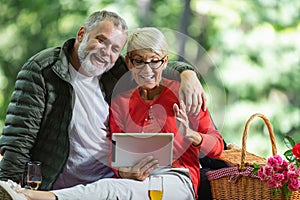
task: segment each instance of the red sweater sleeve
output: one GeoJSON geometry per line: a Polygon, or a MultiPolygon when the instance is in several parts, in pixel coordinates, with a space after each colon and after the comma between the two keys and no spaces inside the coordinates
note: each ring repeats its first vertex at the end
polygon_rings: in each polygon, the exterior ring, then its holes
{"type": "MultiPolygon", "coordinates": [[[[112,149],[114,144],[112,142],[112,133],[119,133],[123,132],[122,122],[121,124],[120,121],[121,114],[119,111],[123,110],[120,108],[121,104],[117,102],[119,101],[117,100],[113,100],[110,107],[109,121],[110,125],[110,151],[109,158],[110,164],[112,161],[112,149]]],[[[111,168],[115,174],[114,177],[116,178],[120,178],[118,171],[118,168],[112,167],[111,165],[111,168]]]]}
{"type": "Polygon", "coordinates": [[[223,150],[224,146],[222,136],[218,130],[215,127],[211,119],[208,109],[204,112],[203,113],[202,109],[197,117],[190,117],[190,121],[191,121],[193,129],[198,131],[200,133],[202,137],[202,141],[200,145],[199,146],[195,146],[193,147],[197,148],[201,149],[201,152],[209,157],[213,157],[216,158],[220,156],[223,150]]]}

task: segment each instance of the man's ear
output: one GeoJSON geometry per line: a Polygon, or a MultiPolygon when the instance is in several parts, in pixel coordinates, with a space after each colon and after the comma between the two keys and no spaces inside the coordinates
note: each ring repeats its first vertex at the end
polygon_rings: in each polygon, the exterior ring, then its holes
{"type": "Polygon", "coordinates": [[[129,70],[131,70],[133,67],[131,62],[127,54],[125,57],[125,59],[126,65],[129,70]]]}
{"type": "Polygon", "coordinates": [[[86,33],[86,28],[84,27],[80,27],[79,31],[77,33],[77,39],[80,43],[82,41],[84,36],[86,33]]]}

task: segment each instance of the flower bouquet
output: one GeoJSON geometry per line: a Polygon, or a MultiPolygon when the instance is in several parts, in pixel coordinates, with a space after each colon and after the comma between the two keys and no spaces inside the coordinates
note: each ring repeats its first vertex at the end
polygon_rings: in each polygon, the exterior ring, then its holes
{"type": "Polygon", "coordinates": [[[284,139],[286,145],[288,149],[284,154],[286,160],[281,157],[280,155],[276,155],[272,157],[268,158],[267,164],[262,166],[254,165],[255,170],[262,181],[267,183],[270,188],[274,188],[273,193],[275,199],[278,193],[283,194],[285,198],[290,198],[293,192],[300,197],[299,191],[300,189],[300,143],[295,144],[294,140],[291,137],[287,136],[284,139]]]}

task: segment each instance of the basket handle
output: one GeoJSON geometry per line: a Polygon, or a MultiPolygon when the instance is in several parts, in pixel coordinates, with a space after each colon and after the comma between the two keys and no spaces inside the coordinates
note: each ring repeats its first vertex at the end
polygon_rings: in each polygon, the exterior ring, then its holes
{"type": "Polygon", "coordinates": [[[274,134],[271,123],[270,122],[267,118],[267,117],[262,114],[258,113],[256,113],[251,116],[246,123],[245,126],[243,134],[242,143],[241,161],[240,169],[243,170],[246,168],[245,165],[246,148],[246,144],[247,136],[250,124],[250,123],[254,118],[258,117],[262,118],[267,126],[271,142],[272,148],[272,152],[273,156],[277,154],[277,150],[275,137],[274,134]]]}

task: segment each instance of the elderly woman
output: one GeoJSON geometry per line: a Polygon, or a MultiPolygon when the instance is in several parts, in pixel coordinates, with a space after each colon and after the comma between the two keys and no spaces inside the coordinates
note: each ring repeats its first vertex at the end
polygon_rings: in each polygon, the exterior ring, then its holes
{"type": "MultiPolygon", "coordinates": [[[[162,170],[158,169],[154,170],[155,173],[164,176],[171,174],[178,177],[177,181],[184,180],[188,177],[192,181],[193,185],[192,191],[196,194],[199,186],[200,169],[198,160],[199,152],[201,151],[211,157],[218,157],[223,149],[223,143],[221,135],[215,128],[210,117],[208,110],[202,111],[197,115],[188,115],[183,102],[178,100],[178,91],[180,86],[179,82],[162,78],[162,71],[166,68],[168,60],[168,46],[165,37],[158,29],[150,27],[145,27],[132,32],[128,39],[126,61],[127,65],[131,72],[133,77],[137,84],[136,88],[116,96],[112,101],[110,119],[111,132],[131,132],[133,133],[140,132],[150,133],[148,132],[174,133],[174,138],[173,159],[172,168],[162,170]]],[[[153,168],[157,167],[155,160],[146,158],[135,166],[128,168],[119,168],[118,173],[119,177],[140,180],[142,181],[151,175],[153,168]]],[[[179,197],[180,192],[184,187],[180,186],[178,187],[170,186],[170,182],[167,177],[164,180],[164,195],[165,199],[184,199],[179,197]],[[175,197],[171,197],[172,193],[175,197]]],[[[189,187],[188,182],[185,182],[185,187],[189,187]]]]}
{"type": "MultiPolygon", "coordinates": [[[[129,36],[127,49],[126,62],[137,84],[136,88],[116,95],[112,100],[110,111],[110,121],[111,133],[118,132],[130,132],[134,133],[139,132],[170,133],[174,133],[173,161],[171,167],[158,168],[158,161],[154,158],[150,156],[143,159],[135,165],[131,167],[123,167],[115,169],[117,178],[111,178],[103,179],[87,185],[80,185],[70,188],[48,192],[25,190],[20,191],[29,199],[57,199],[61,200],[68,199],[134,199],[139,200],[144,199],[148,199],[148,191],[149,177],[155,175],[159,175],[163,177],[163,199],[166,200],[172,199],[185,200],[197,199],[197,190],[199,186],[200,166],[198,158],[200,151],[210,157],[217,157],[221,154],[223,147],[222,135],[215,128],[209,114],[208,110],[202,111],[197,115],[188,115],[184,103],[178,101],[179,82],[162,78],[162,71],[166,68],[168,61],[168,46],[164,36],[157,28],[142,28],[135,31],[129,36]]],[[[4,183],[0,183],[5,187],[4,183]]]]}

